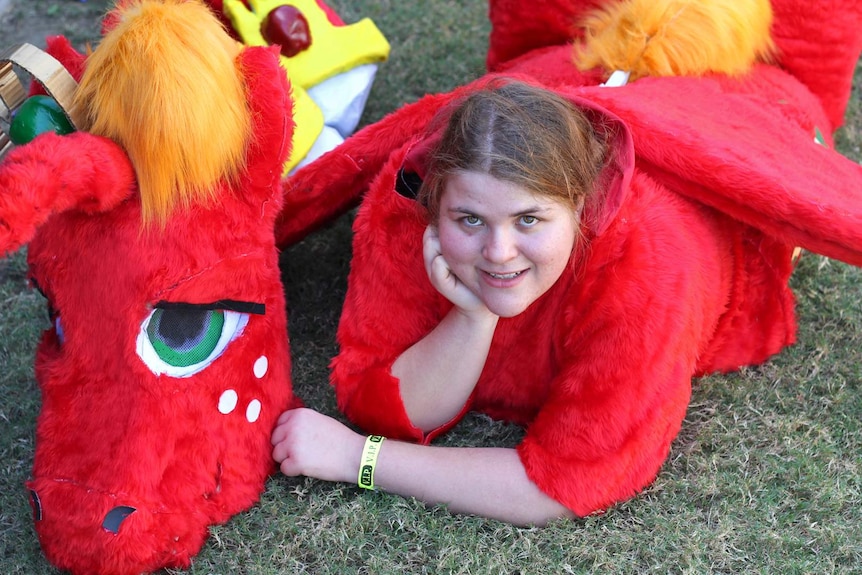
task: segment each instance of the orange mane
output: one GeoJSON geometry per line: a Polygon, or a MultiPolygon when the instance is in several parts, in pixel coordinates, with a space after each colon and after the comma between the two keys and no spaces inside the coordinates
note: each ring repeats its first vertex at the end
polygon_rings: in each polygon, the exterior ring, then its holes
{"type": "Polygon", "coordinates": [[[115,25],[88,57],[86,69],[76,94],[76,103],[87,112],[87,125],[83,129],[112,139],[125,149],[135,169],[141,196],[143,223],[157,222],[163,225],[177,205],[187,207],[194,203],[213,200],[216,185],[221,179],[233,183],[244,167],[247,143],[250,137],[250,120],[243,83],[234,61],[241,47],[228,36],[209,8],[195,0],[130,0],[119,5],[115,25]]]}

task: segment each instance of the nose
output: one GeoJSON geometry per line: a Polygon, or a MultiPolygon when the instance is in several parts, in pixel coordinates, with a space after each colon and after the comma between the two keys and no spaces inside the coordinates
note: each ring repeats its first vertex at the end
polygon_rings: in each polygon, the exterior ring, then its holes
{"type": "Polygon", "coordinates": [[[119,533],[119,530],[122,523],[127,517],[137,510],[135,508],[127,506],[118,506],[111,509],[106,515],[102,523],[102,527],[115,535],[119,533]]]}
{"type": "Polygon", "coordinates": [[[167,567],[187,568],[193,555],[201,549],[208,532],[209,516],[200,509],[194,509],[184,506],[175,507],[143,497],[137,506],[118,505],[120,497],[68,481],[37,477],[27,482],[35,528],[42,549],[47,559],[65,572],[105,575],[148,573],[167,567]]]}
{"type": "Polygon", "coordinates": [[[489,262],[496,263],[504,263],[513,259],[518,255],[517,239],[511,230],[504,228],[489,228],[483,246],[482,254],[484,259],[489,262]]]}

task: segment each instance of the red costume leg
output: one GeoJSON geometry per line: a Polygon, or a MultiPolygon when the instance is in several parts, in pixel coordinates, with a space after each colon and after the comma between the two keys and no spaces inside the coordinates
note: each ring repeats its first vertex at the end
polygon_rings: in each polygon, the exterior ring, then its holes
{"type": "Polygon", "coordinates": [[[824,0],[816,2],[805,0],[772,0],[775,17],[773,28],[773,35],[779,50],[778,61],[781,66],[801,81],[820,99],[834,130],[842,124],[852,85],[853,75],[862,50],[862,3],[857,0],[824,0]]]}

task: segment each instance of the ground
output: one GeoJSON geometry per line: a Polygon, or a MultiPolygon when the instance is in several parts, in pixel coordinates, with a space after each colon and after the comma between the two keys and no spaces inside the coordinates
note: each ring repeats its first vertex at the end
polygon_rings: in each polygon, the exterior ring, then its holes
{"type": "Polygon", "coordinates": [[[48,35],[63,34],[82,50],[88,40],[96,39],[99,29],[99,23],[109,4],[108,0],[0,0],[0,28],[3,32],[0,42],[0,50],[22,42],[27,42],[43,48],[48,35]]]}

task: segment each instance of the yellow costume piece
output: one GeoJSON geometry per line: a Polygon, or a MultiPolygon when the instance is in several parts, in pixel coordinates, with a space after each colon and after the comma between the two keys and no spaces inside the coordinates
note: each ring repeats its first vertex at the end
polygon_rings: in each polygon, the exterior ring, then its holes
{"type": "Polygon", "coordinates": [[[281,63],[286,71],[291,84],[294,99],[296,128],[291,155],[285,167],[286,172],[293,168],[308,153],[324,126],[323,114],[305,90],[327,79],[361,65],[384,61],[388,56],[390,47],[388,42],[373,22],[367,17],[356,23],[340,26],[331,24],[325,11],[313,0],[294,0],[288,3],[281,0],[249,0],[251,11],[239,0],[223,0],[223,9],[245,44],[252,46],[264,46],[268,45],[261,32],[261,24],[270,12],[279,6],[290,5],[298,9],[307,20],[312,43],[309,48],[290,58],[281,55],[281,63]]]}

